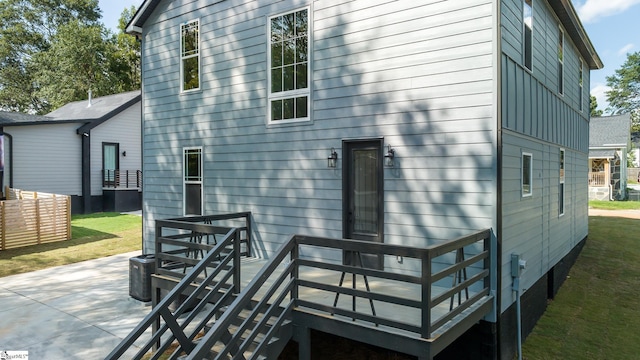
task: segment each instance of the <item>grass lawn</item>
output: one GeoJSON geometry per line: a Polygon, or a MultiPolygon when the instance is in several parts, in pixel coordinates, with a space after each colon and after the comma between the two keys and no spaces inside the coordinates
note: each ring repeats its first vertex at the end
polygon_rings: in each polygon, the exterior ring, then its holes
{"type": "Polygon", "coordinates": [[[640,209],[640,201],[607,201],[589,200],[589,208],[608,210],[633,210],[640,209]]]}
{"type": "Polygon", "coordinates": [[[627,359],[637,358],[640,353],[640,343],[638,339],[640,331],[640,255],[640,220],[606,217],[589,217],[589,238],[581,254],[555,299],[551,301],[545,313],[525,342],[523,352],[525,359],[627,359]]]}
{"type": "Polygon", "coordinates": [[[86,215],[72,215],[72,240],[0,251],[0,277],[21,273],[113,255],[141,249],[141,217],[133,215],[124,215],[117,213],[98,213],[86,215]]]}

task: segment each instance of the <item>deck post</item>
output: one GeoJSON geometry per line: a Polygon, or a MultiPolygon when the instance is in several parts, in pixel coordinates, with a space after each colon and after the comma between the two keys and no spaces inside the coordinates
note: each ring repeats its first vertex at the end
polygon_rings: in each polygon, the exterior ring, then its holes
{"type": "Polygon", "coordinates": [[[431,251],[427,250],[426,255],[422,257],[422,270],[421,281],[422,299],[421,303],[422,321],[421,320],[422,337],[426,339],[431,338],[431,269],[432,255],[431,251]]]}
{"type": "Polygon", "coordinates": [[[311,335],[309,327],[305,326],[300,326],[296,332],[296,336],[298,341],[298,348],[299,360],[311,360],[311,335]]]}
{"type": "Polygon", "coordinates": [[[247,257],[251,257],[251,232],[252,234],[251,225],[251,212],[247,212],[245,216],[246,234],[247,244],[246,242],[247,252],[247,257]]]}
{"type": "Polygon", "coordinates": [[[234,256],[233,277],[234,294],[237,294],[241,292],[241,260],[240,231],[236,228],[233,233],[233,241],[232,241],[234,256]]]}

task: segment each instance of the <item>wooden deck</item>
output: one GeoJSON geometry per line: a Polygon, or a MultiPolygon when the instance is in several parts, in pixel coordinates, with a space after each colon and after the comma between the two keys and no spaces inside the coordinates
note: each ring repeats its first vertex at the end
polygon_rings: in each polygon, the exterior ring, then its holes
{"type": "Polygon", "coordinates": [[[212,348],[221,357],[242,354],[246,358],[261,356],[274,359],[282,348],[269,346],[292,338],[298,342],[300,359],[310,359],[310,330],[317,330],[415,356],[421,359],[430,359],[492,311],[494,304],[489,288],[491,273],[491,230],[482,230],[461,238],[425,248],[415,248],[345,239],[333,239],[294,235],[268,260],[243,257],[242,244],[250,243],[249,232],[246,228],[224,228],[207,223],[182,222],[174,220],[156,223],[156,273],[153,277],[154,310],[108,359],[117,358],[153,324],[155,336],[141,348],[141,356],[157,342],[161,353],[176,341],[180,344],[177,352],[185,352],[188,360],[209,357],[212,348]],[[391,268],[386,271],[343,264],[341,257],[326,254],[361,253],[381,255],[391,260],[400,257],[419,265],[412,273],[391,268]],[[176,310],[169,310],[169,304],[188,295],[176,310]],[[214,233],[220,234],[215,244],[201,241],[214,233]],[[161,300],[162,289],[168,294],[161,300]],[[186,317],[188,307],[193,309],[186,317]],[[204,333],[205,324],[211,324],[204,333]],[[195,342],[197,334],[203,337],[195,342]]]}

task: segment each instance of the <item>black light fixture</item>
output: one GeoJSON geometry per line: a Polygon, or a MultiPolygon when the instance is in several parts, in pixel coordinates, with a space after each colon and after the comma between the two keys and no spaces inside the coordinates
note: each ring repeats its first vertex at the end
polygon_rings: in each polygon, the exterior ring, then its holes
{"type": "Polygon", "coordinates": [[[123,157],[126,157],[126,151],[123,151],[122,154],[123,157]]]}
{"type": "Polygon", "coordinates": [[[395,151],[391,146],[392,145],[388,145],[386,154],[384,156],[384,163],[386,167],[394,167],[394,163],[395,151]]]}
{"type": "Polygon", "coordinates": [[[328,162],[327,164],[329,168],[335,168],[337,164],[338,155],[334,148],[332,147],[330,151],[330,156],[327,158],[328,162]]]}

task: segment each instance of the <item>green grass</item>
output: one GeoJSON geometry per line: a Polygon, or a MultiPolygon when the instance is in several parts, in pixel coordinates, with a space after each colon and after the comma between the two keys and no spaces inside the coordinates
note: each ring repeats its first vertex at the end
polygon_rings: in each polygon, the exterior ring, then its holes
{"type": "Polygon", "coordinates": [[[141,217],[133,215],[124,215],[116,213],[98,213],[86,215],[72,215],[72,236],[71,240],[0,251],[0,277],[16,274],[108,256],[137,250],[141,250],[141,217]]]}
{"type": "Polygon", "coordinates": [[[608,210],[635,210],[640,209],[640,201],[605,201],[589,200],[589,208],[608,210]]]}
{"type": "Polygon", "coordinates": [[[640,237],[638,231],[640,227],[640,220],[609,217],[590,217],[589,222],[589,238],[580,256],[572,269],[568,278],[524,344],[523,350],[524,358],[528,360],[541,359],[628,359],[637,358],[640,353],[640,344],[637,340],[640,333],[640,317],[637,312],[640,307],[640,237]]]}

